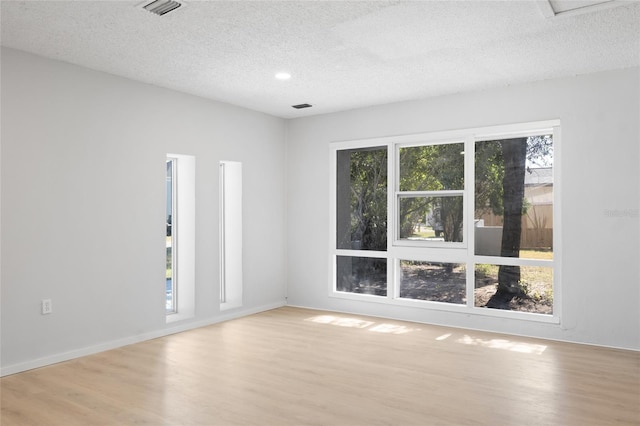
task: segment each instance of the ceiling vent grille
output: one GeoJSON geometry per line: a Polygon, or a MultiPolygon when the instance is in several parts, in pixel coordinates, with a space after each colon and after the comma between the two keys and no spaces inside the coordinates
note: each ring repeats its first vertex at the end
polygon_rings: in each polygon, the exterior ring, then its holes
{"type": "Polygon", "coordinates": [[[142,8],[148,11],[157,15],[162,16],[183,6],[183,4],[173,0],[156,0],[143,6],[142,8]]]}

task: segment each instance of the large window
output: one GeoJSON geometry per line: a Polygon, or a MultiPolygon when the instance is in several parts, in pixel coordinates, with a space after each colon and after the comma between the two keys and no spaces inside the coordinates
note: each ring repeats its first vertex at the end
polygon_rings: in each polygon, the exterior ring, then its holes
{"type": "Polygon", "coordinates": [[[332,224],[335,230],[331,245],[333,269],[331,280],[331,295],[390,303],[492,315],[531,318],[543,321],[558,321],[559,274],[555,267],[554,244],[557,232],[554,204],[557,192],[554,153],[558,138],[558,121],[442,133],[378,139],[369,144],[365,141],[332,144],[332,224]]]}

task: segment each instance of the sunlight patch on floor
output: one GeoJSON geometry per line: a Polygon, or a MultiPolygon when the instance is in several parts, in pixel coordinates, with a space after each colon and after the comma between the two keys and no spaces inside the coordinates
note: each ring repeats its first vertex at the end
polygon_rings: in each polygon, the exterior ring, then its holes
{"type": "Polygon", "coordinates": [[[341,317],[329,315],[321,315],[306,319],[306,321],[309,321],[322,324],[328,324],[342,327],[357,328],[366,328],[375,323],[374,322],[361,320],[355,318],[341,317]]]}
{"type": "Polygon", "coordinates": [[[320,315],[305,319],[305,321],[342,327],[362,329],[366,329],[373,332],[389,334],[404,334],[420,329],[414,328],[410,328],[403,325],[399,325],[384,323],[377,324],[372,321],[368,321],[356,318],[327,315],[320,315]]]}
{"type": "MultiPolygon", "coordinates": [[[[474,346],[480,346],[495,349],[500,349],[515,352],[540,355],[546,350],[547,346],[545,345],[533,344],[522,342],[516,342],[504,339],[485,339],[475,338],[468,335],[466,335],[455,341],[458,343],[474,346]]],[[[439,338],[437,339],[444,340],[439,338]]]]}
{"type": "Polygon", "coordinates": [[[380,324],[376,326],[369,329],[372,331],[382,333],[399,334],[403,334],[418,330],[420,329],[413,329],[402,325],[386,324],[380,324]]]}

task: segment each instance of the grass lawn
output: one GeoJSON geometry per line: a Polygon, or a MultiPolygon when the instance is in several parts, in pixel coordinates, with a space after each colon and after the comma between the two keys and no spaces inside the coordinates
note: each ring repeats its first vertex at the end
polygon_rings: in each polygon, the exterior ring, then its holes
{"type": "MultiPolygon", "coordinates": [[[[530,299],[531,303],[523,306],[522,310],[543,313],[551,313],[553,302],[553,267],[521,266],[520,269],[522,286],[525,292],[530,299]]],[[[499,266],[491,264],[476,264],[476,292],[491,288],[491,295],[495,292],[496,285],[498,282],[498,276],[499,266]]],[[[520,254],[520,258],[553,260],[553,252],[545,250],[521,250],[520,254]]],[[[521,310],[515,304],[513,310],[521,310]]]]}

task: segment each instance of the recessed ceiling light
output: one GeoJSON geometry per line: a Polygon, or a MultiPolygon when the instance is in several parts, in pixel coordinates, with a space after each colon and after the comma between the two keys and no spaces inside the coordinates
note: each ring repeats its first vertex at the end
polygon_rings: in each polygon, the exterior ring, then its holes
{"type": "Polygon", "coordinates": [[[280,72],[276,74],[275,73],[275,78],[279,80],[287,80],[291,78],[291,74],[284,72],[280,72]]]}

